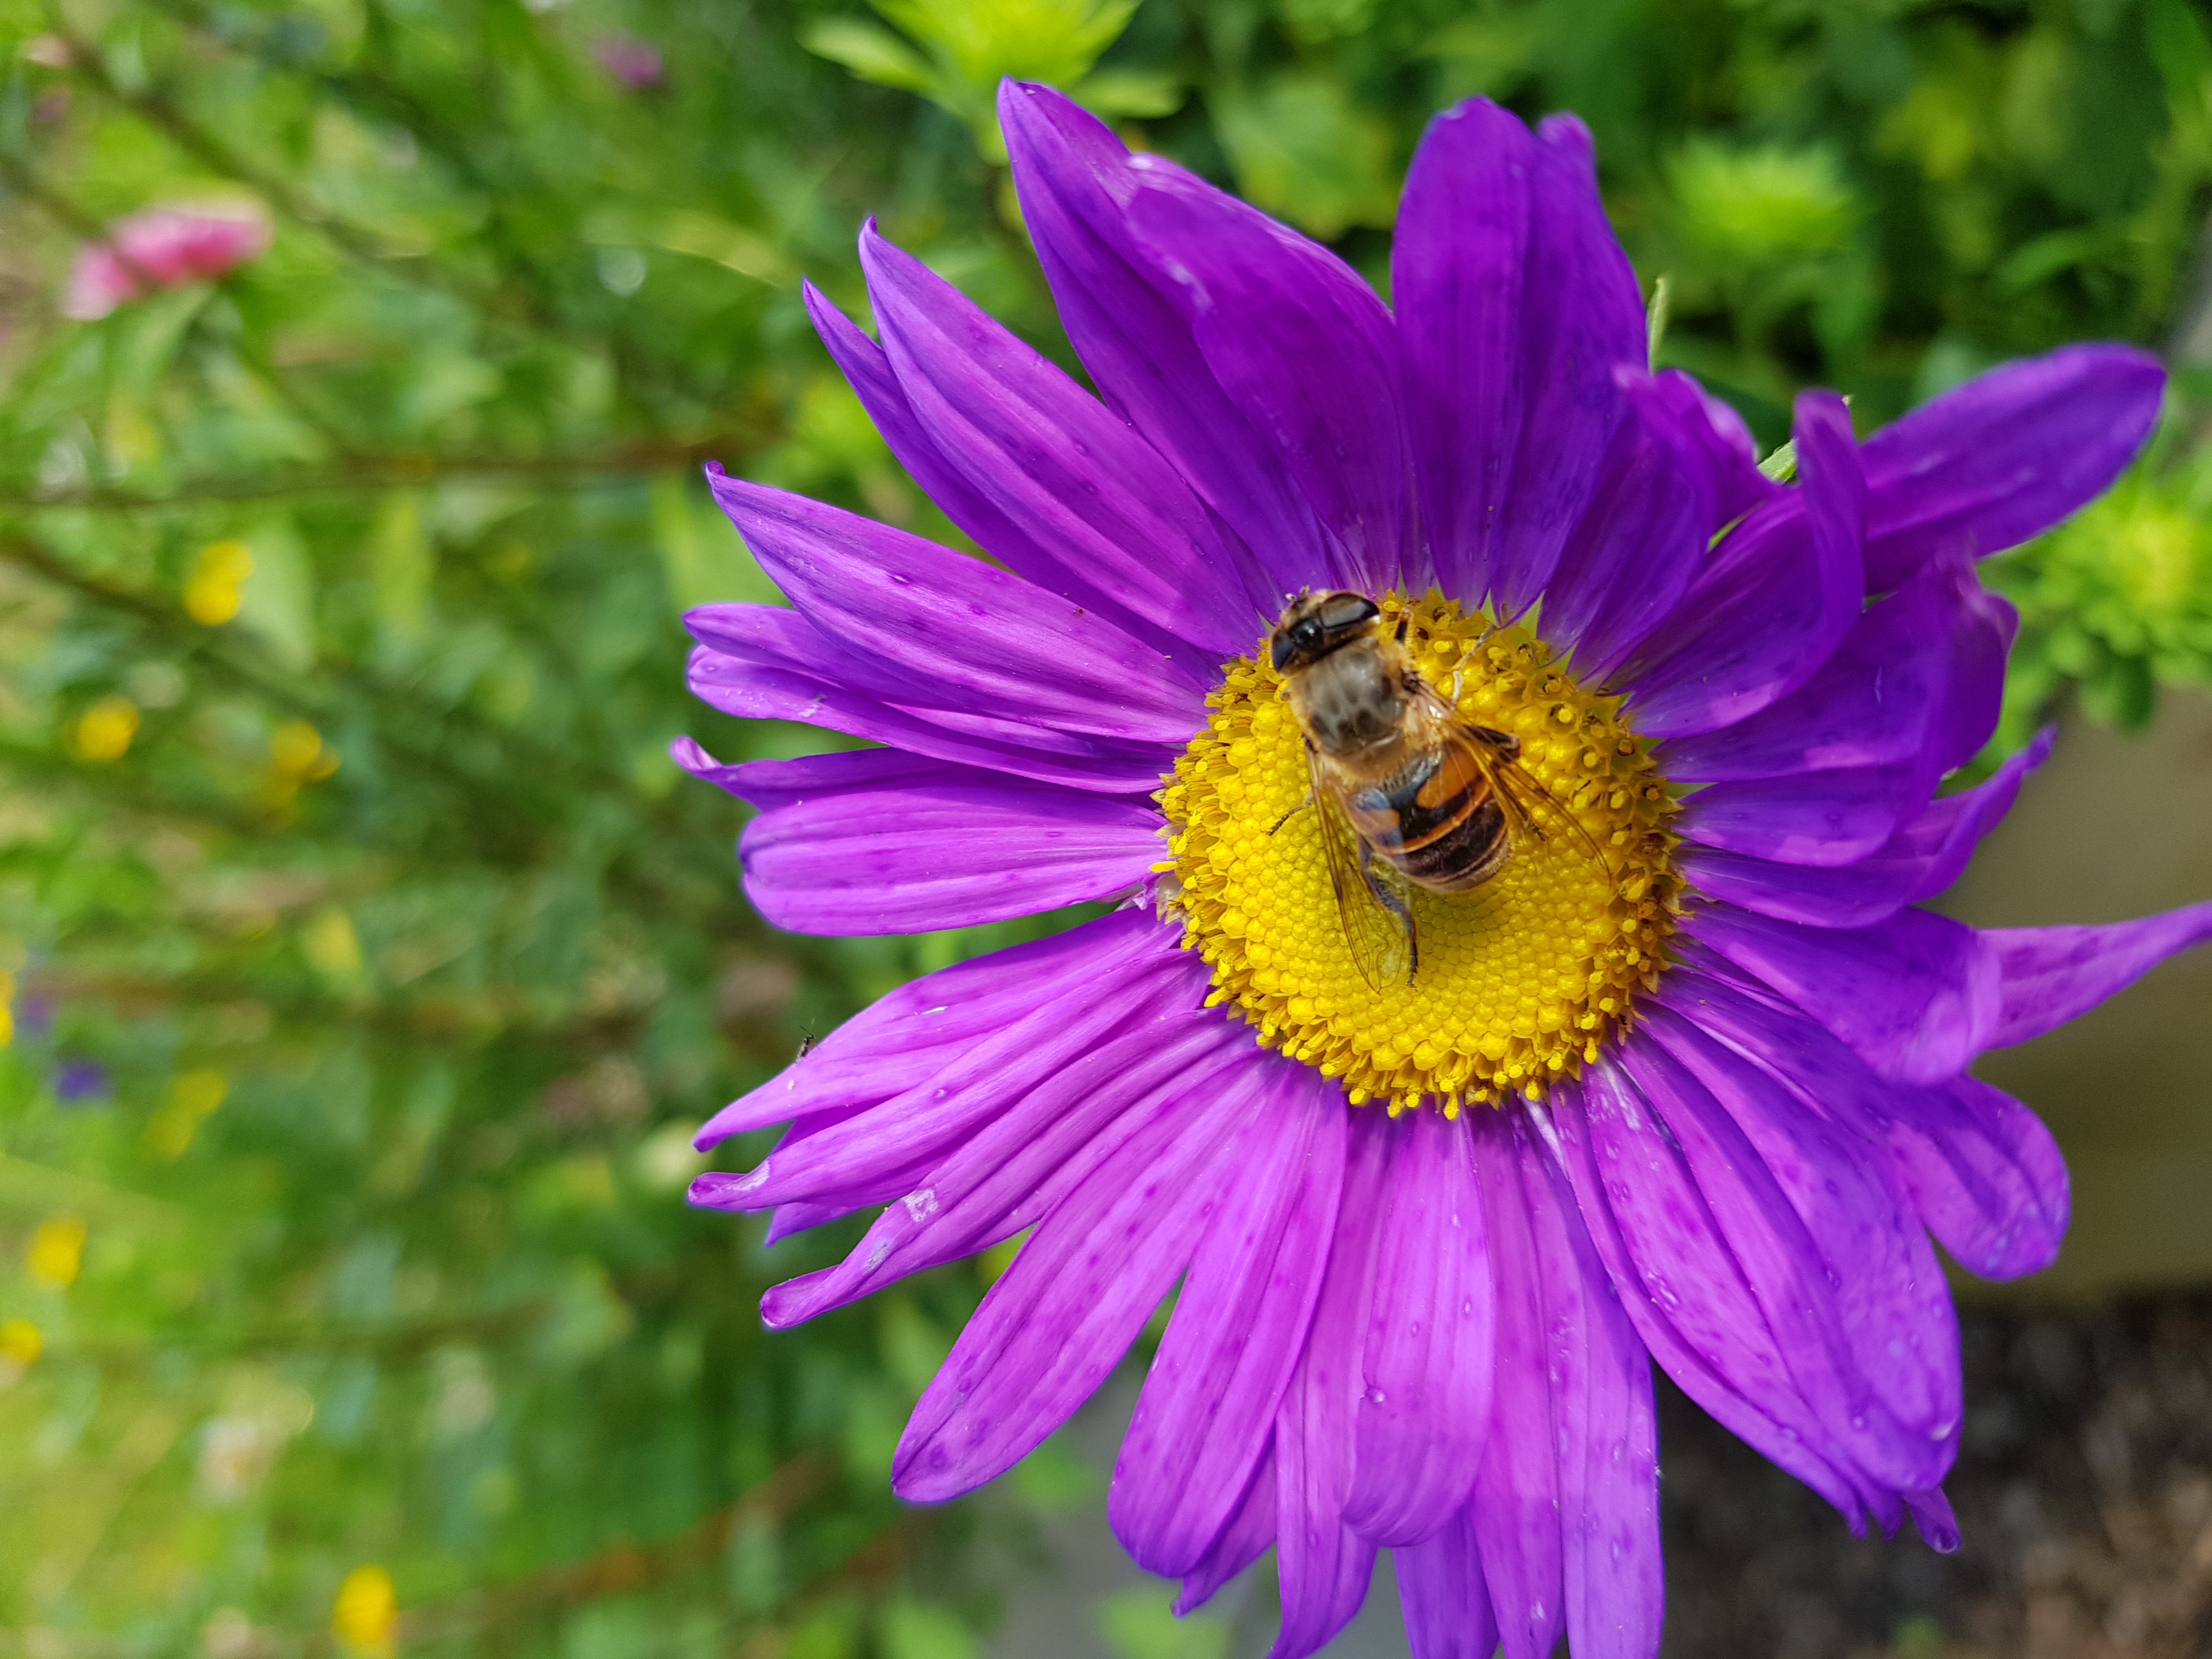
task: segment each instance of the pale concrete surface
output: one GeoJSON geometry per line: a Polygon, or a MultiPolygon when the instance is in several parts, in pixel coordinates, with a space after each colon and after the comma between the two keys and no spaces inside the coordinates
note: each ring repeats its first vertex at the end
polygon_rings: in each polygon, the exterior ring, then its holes
{"type": "MultiPolygon", "coordinates": [[[[2102,1008],[2035,1042],[1985,1057],[1977,1073],[2023,1100],[2049,1123],[2065,1152],[2073,1177],[2074,1218],[2057,1266],[2019,1287],[2027,1293],[2072,1297],[2212,1282],[2212,947],[2202,947],[2168,963],[2102,1008]]],[[[2107,922],[2212,898],[2212,696],[2166,690],[2151,729],[2132,737],[2068,719],[2051,758],[1940,908],[1981,927],[2107,922]]]]}

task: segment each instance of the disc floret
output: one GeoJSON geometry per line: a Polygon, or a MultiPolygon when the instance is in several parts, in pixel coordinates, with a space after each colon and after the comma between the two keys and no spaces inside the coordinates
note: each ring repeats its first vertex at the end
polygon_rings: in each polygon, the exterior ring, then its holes
{"type": "Polygon", "coordinates": [[[1584,690],[1527,627],[1498,628],[1431,591],[1421,599],[1382,595],[1382,626],[1407,622],[1407,642],[1423,673],[1470,722],[1517,735],[1525,773],[1587,832],[1588,842],[1558,824],[1540,837],[1522,836],[1500,874],[1471,892],[1413,894],[1420,964],[1409,984],[1370,985],[1358,970],[1338,917],[1316,812],[1300,810],[1310,787],[1301,732],[1264,648],[1227,664],[1224,683],[1208,700],[1209,715],[1159,795],[1170,824],[1164,905],[1180,913],[1186,945],[1208,962],[1214,986],[1209,1000],[1255,1026],[1259,1042],[1341,1079],[1353,1104],[1381,1100],[1395,1114],[1427,1101],[1455,1116],[1463,1103],[1540,1097],[1553,1079],[1574,1075],[1631,1021],[1635,999],[1656,984],[1674,926],[1680,880],[1672,867],[1674,796],[1616,698],[1584,690]]]}

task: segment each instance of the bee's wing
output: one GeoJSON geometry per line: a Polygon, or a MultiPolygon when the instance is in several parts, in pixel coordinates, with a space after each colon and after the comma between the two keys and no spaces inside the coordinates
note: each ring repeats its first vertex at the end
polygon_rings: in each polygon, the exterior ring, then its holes
{"type": "Polygon", "coordinates": [[[1591,834],[1565,805],[1555,799],[1528,769],[1519,762],[1477,740],[1477,746],[1487,750],[1485,763],[1492,787],[1518,833],[1534,835],[1537,840],[1548,841],[1557,836],[1571,845],[1601,872],[1611,875],[1612,863],[1591,834]]]}
{"type": "Polygon", "coordinates": [[[1309,751],[1309,764],[1323,854],[1342,927],[1353,962],[1373,990],[1411,982],[1418,966],[1418,946],[1407,880],[1393,867],[1370,856],[1337,792],[1322,775],[1309,751]]]}
{"type": "Polygon", "coordinates": [[[1610,873],[1611,865],[1602,848],[1567,807],[1554,799],[1533,773],[1500,745],[1511,739],[1465,721],[1436,689],[1423,684],[1414,708],[1430,726],[1433,740],[1462,751],[1488,781],[1516,836],[1544,843],[1557,836],[1571,843],[1601,871],[1610,873]]]}

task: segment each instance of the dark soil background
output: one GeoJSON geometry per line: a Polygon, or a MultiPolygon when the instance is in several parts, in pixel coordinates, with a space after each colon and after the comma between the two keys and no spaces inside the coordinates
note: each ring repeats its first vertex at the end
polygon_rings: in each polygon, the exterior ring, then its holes
{"type": "Polygon", "coordinates": [[[1661,1449],[1669,1600],[1668,1659],[1743,1656],[1797,1659],[2212,1659],[2212,1292],[2125,1301],[2093,1309],[1962,1309],[1967,1409],[1960,1463],[1947,1486],[1965,1534],[1961,1550],[1947,1559],[1920,1547],[1908,1528],[1894,1541],[1852,1540],[1824,1502],[1740,1443],[1662,1380],[1661,1449]]]}

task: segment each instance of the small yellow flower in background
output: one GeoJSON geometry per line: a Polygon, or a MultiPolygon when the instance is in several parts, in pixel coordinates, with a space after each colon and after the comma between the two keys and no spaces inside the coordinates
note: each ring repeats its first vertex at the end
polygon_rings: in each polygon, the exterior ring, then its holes
{"type": "Polygon", "coordinates": [[[301,948],[310,964],[326,979],[341,981],[356,979],[363,972],[364,958],[357,932],[346,912],[334,905],[321,909],[301,932],[301,948]]]}
{"type": "Polygon", "coordinates": [[[242,540],[227,539],[210,543],[198,550],[184,593],[185,608],[192,619],[208,627],[219,626],[234,619],[241,606],[243,584],[252,574],[255,564],[249,547],[242,540]]]}
{"type": "Polygon", "coordinates": [[[43,1335],[37,1325],[26,1318],[12,1317],[0,1322],[0,1358],[26,1370],[41,1356],[45,1346],[43,1335]]]}
{"type": "Polygon", "coordinates": [[[392,1653],[398,1614],[395,1587],[388,1571],[381,1565],[369,1565],[356,1568],[343,1583],[333,1603],[332,1627],[340,1640],[355,1653],[380,1657],[392,1653]]]}
{"type": "Polygon", "coordinates": [[[217,1109],[227,1097],[228,1085],[225,1073],[212,1068],[196,1068],[179,1074],[171,1086],[172,1104],[199,1119],[217,1109]]]}
{"type": "Polygon", "coordinates": [[[74,729],[74,748],[80,759],[99,764],[120,759],[129,750],[141,726],[141,714],[135,704],[121,696],[108,696],[94,703],[78,720],[74,729]]]}
{"type": "Polygon", "coordinates": [[[172,1159],[180,1157],[191,1147],[200,1123],[221,1106],[228,1094],[228,1080],[223,1073],[210,1068],[199,1068],[181,1073],[172,1083],[168,1103],[148,1122],[144,1136],[149,1150],[159,1157],[172,1159]]]}
{"type": "Polygon", "coordinates": [[[265,800],[270,808],[281,814],[289,813],[304,785],[327,778],[338,769],[340,756],[325,744],[318,730],[307,721],[295,719],[282,722],[272,731],[270,739],[270,768],[264,787],[265,800]]]}
{"type": "Polygon", "coordinates": [[[82,1219],[72,1216],[54,1218],[40,1224],[33,1235],[25,1257],[26,1271],[33,1280],[58,1288],[65,1288],[74,1282],[80,1271],[87,1230],[82,1219]]]}
{"type": "Polygon", "coordinates": [[[0,969],[0,1048],[4,1048],[11,1043],[14,1033],[13,1001],[15,993],[15,977],[12,971],[0,969]]]}
{"type": "Polygon", "coordinates": [[[277,726],[270,736],[270,750],[272,765],[279,775],[298,781],[319,781],[333,774],[339,766],[339,757],[325,744],[316,728],[303,720],[289,720],[277,726]]]}

